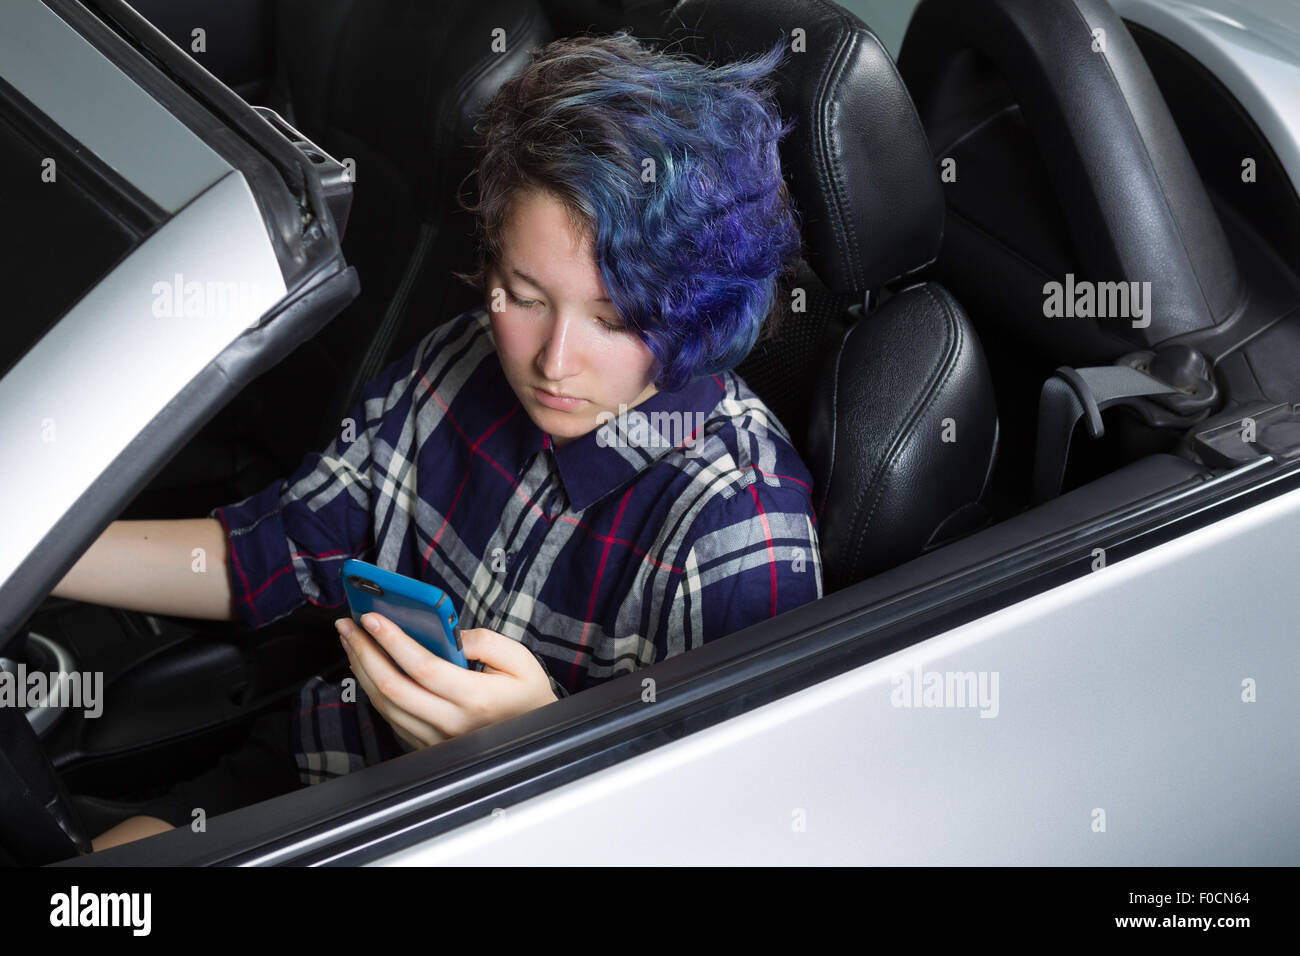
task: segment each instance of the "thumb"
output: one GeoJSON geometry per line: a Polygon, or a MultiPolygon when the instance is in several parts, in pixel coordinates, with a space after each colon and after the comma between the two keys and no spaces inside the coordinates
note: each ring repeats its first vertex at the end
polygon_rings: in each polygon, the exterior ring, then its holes
{"type": "Polygon", "coordinates": [[[532,653],[520,643],[488,628],[473,628],[462,630],[461,635],[464,655],[469,659],[482,661],[485,665],[482,673],[503,672],[518,676],[521,670],[521,665],[527,660],[532,660],[532,653]]]}

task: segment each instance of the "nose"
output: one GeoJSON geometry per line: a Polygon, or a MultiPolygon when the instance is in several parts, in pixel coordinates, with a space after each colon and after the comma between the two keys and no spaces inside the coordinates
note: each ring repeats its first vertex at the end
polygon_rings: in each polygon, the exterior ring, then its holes
{"type": "Polygon", "coordinates": [[[559,315],[552,320],[549,337],[536,358],[538,367],[548,382],[559,382],[572,376],[577,370],[578,320],[566,315],[559,315]]]}

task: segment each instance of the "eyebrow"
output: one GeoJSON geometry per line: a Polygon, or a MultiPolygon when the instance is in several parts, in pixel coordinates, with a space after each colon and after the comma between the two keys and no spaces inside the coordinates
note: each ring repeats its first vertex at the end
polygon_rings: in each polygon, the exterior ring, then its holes
{"type": "MultiPolygon", "coordinates": [[[[532,277],[518,269],[512,267],[510,271],[515,275],[531,284],[539,289],[544,287],[532,277]]],[[[607,297],[599,297],[590,301],[608,303],[612,304],[612,300],[607,297]]]]}

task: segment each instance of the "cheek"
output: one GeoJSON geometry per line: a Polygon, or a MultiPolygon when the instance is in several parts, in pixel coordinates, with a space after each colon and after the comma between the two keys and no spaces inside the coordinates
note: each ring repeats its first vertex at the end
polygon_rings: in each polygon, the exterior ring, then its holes
{"type": "Polygon", "coordinates": [[[653,375],[654,357],[644,345],[638,341],[634,344],[625,343],[610,344],[597,363],[602,370],[600,377],[603,395],[610,406],[622,401],[630,401],[641,393],[653,375]]]}
{"type": "Polygon", "coordinates": [[[642,385],[650,380],[653,376],[655,361],[654,355],[643,342],[637,339],[629,349],[625,367],[632,369],[637,383],[642,385]]]}
{"type": "Polygon", "coordinates": [[[526,324],[495,314],[492,319],[493,337],[497,346],[503,366],[512,368],[527,364],[540,347],[537,333],[526,324]]]}

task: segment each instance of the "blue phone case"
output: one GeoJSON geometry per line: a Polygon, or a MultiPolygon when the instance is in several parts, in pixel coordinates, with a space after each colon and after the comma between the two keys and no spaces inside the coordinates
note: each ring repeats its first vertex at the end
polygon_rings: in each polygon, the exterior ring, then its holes
{"type": "Polygon", "coordinates": [[[357,559],[349,559],[342,565],[341,576],[353,618],[360,627],[360,618],[371,610],[386,617],[428,650],[443,659],[468,670],[469,664],[463,652],[457,617],[449,597],[437,587],[406,576],[391,572],[357,559]]]}

